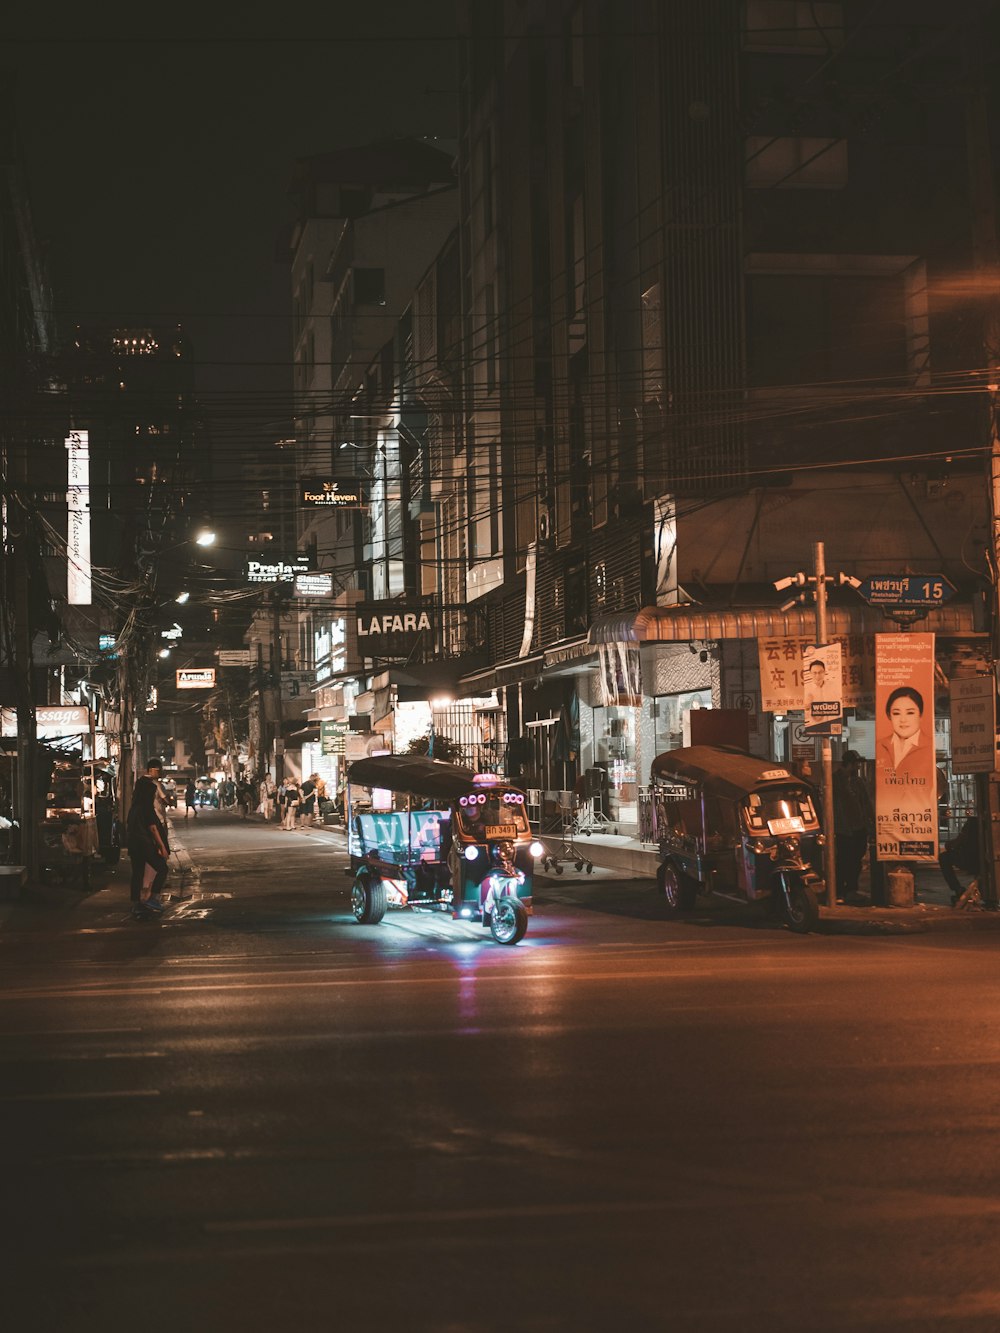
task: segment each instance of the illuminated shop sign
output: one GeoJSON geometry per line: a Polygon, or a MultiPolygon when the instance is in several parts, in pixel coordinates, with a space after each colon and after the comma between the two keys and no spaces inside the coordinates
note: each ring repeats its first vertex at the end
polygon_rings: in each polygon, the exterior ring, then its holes
{"type": "Polygon", "coordinates": [[[176,670],[176,689],[186,689],[214,688],[216,682],[216,668],[189,668],[176,670]]]}
{"type": "MultiPolygon", "coordinates": [[[[89,733],[91,726],[91,717],[90,710],[84,706],[59,705],[61,706],[35,706],[36,736],[41,739],[89,733]]],[[[6,737],[16,736],[18,732],[16,708],[4,708],[0,712],[0,733],[6,737]]]]}
{"type": "Polygon", "coordinates": [[[71,605],[90,605],[92,600],[89,433],[85,431],[71,431],[65,442],[68,456],[67,477],[67,603],[71,605]]]}
{"type": "Polygon", "coordinates": [[[365,506],[367,502],[361,482],[356,479],[326,479],[306,478],[300,482],[300,506],[308,508],[357,508],[365,506]]]}
{"type": "Polygon", "coordinates": [[[422,637],[425,644],[433,634],[434,626],[428,609],[407,607],[393,602],[361,603],[356,607],[358,647],[362,656],[371,658],[407,655],[422,637]]]}
{"type": "Polygon", "coordinates": [[[331,573],[311,572],[296,572],[294,579],[294,596],[304,598],[330,598],[333,594],[333,577],[331,573]]]}
{"type": "Polygon", "coordinates": [[[296,556],[293,561],[280,558],[270,560],[247,559],[245,566],[245,578],[249,584],[260,584],[293,583],[297,574],[309,572],[309,556],[296,556]]]}

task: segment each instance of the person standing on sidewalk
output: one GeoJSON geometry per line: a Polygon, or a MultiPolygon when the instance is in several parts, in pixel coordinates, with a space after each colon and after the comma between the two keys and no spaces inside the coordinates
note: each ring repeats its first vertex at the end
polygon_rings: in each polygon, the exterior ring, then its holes
{"type": "Polygon", "coordinates": [[[137,919],[147,919],[162,912],[164,906],[160,895],[168,874],[166,830],[160,823],[155,810],[156,784],[150,776],[144,774],[136,783],[126,822],[128,852],[131,864],[130,897],[132,915],[137,919]],[[148,881],[149,896],[142,895],[148,881]],[[147,866],[152,873],[147,877],[147,866]]]}
{"type": "Polygon", "coordinates": [[[196,801],[197,790],[194,781],[189,779],[185,789],[185,820],[189,817],[197,818],[196,801]]]}
{"type": "Polygon", "coordinates": [[[281,794],[284,815],[282,825],[283,829],[290,831],[296,829],[301,795],[298,785],[293,778],[289,777],[285,781],[281,794]]]}
{"type": "Polygon", "coordinates": [[[838,901],[845,901],[858,893],[860,872],[868,844],[869,835],[875,828],[875,815],[873,802],[860,770],[861,754],[851,749],[845,751],[833,778],[833,793],[838,901]]]}

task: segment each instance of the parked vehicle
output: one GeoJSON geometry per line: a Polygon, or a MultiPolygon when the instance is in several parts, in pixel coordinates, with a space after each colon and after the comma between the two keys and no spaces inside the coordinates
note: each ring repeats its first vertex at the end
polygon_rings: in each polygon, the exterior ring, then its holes
{"type": "Polygon", "coordinates": [[[446,912],[458,919],[481,921],[499,944],[514,945],[524,937],[532,907],[534,859],[544,851],[533,839],[525,807],[525,794],[493,775],[476,775],[468,768],[416,755],[385,755],[355,760],[348,774],[348,822],[352,872],[351,907],[358,922],[376,924],[390,907],[446,912]],[[359,800],[360,788],[368,788],[374,798],[365,809],[359,800]]]}
{"type": "Polygon", "coordinates": [[[814,928],[819,919],[819,896],[823,886],[812,865],[822,838],[811,786],[784,767],[731,748],[702,745],[671,750],[656,757],[650,769],[654,788],[654,825],[661,856],[657,880],[672,913],[693,909],[698,892],[709,892],[741,901],[770,903],[780,908],[792,930],[803,934],[814,928]]]}

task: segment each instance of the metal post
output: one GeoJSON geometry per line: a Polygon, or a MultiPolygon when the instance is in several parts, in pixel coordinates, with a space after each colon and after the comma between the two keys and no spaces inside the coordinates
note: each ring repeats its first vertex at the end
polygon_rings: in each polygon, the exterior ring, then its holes
{"type": "MultiPolygon", "coordinates": [[[[832,738],[824,734],[821,738],[821,754],[823,778],[823,824],[826,834],[823,859],[826,884],[826,901],[828,906],[836,906],[836,866],[833,783],[832,738]]],[[[825,550],[823,542],[815,542],[814,547],[815,560],[814,565],[817,647],[827,644],[827,620],[825,550]]]]}
{"type": "Polygon", "coordinates": [[[272,665],[274,678],[275,715],[273,720],[274,730],[275,784],[280,786],[284,779],[284,743],[282,723],[282,697],[281,674],[282,662],[281,639],[281,614],[279,585],[275,584],[272,593],[272,665]]]}
{"type": "Polygon", "coordinates": [[[36,792],[37,755],[36,724],[32,684],[32,642],[29,603],[29,582],[26,551],[27,518],[20,506],[17,511],[17,527],[12,526],[11,562],[14,568],[15,633],[14,638],[14,670],[17,692],[17,809],[19,828],[19,855],[30,883],[36,882],[39,865],[38,846],[39,805],[36,792]]]}

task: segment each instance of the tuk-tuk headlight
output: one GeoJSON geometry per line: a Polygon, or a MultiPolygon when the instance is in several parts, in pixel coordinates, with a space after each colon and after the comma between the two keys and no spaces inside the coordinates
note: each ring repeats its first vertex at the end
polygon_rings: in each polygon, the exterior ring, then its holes
{"type": "Polygon", "coordinates": [[[544,846],[540,841],[534,840],[529,847],[529,851],[532,856],[536,858],[542,856],[545,852],[544,846]]]}
{"type": "Polygon", "coordinates": [[[476,860],[479,855],[479,847],[473,844],[471,844],[465,847],[464,855],[465,859],[471,862],[476,860]]]}

